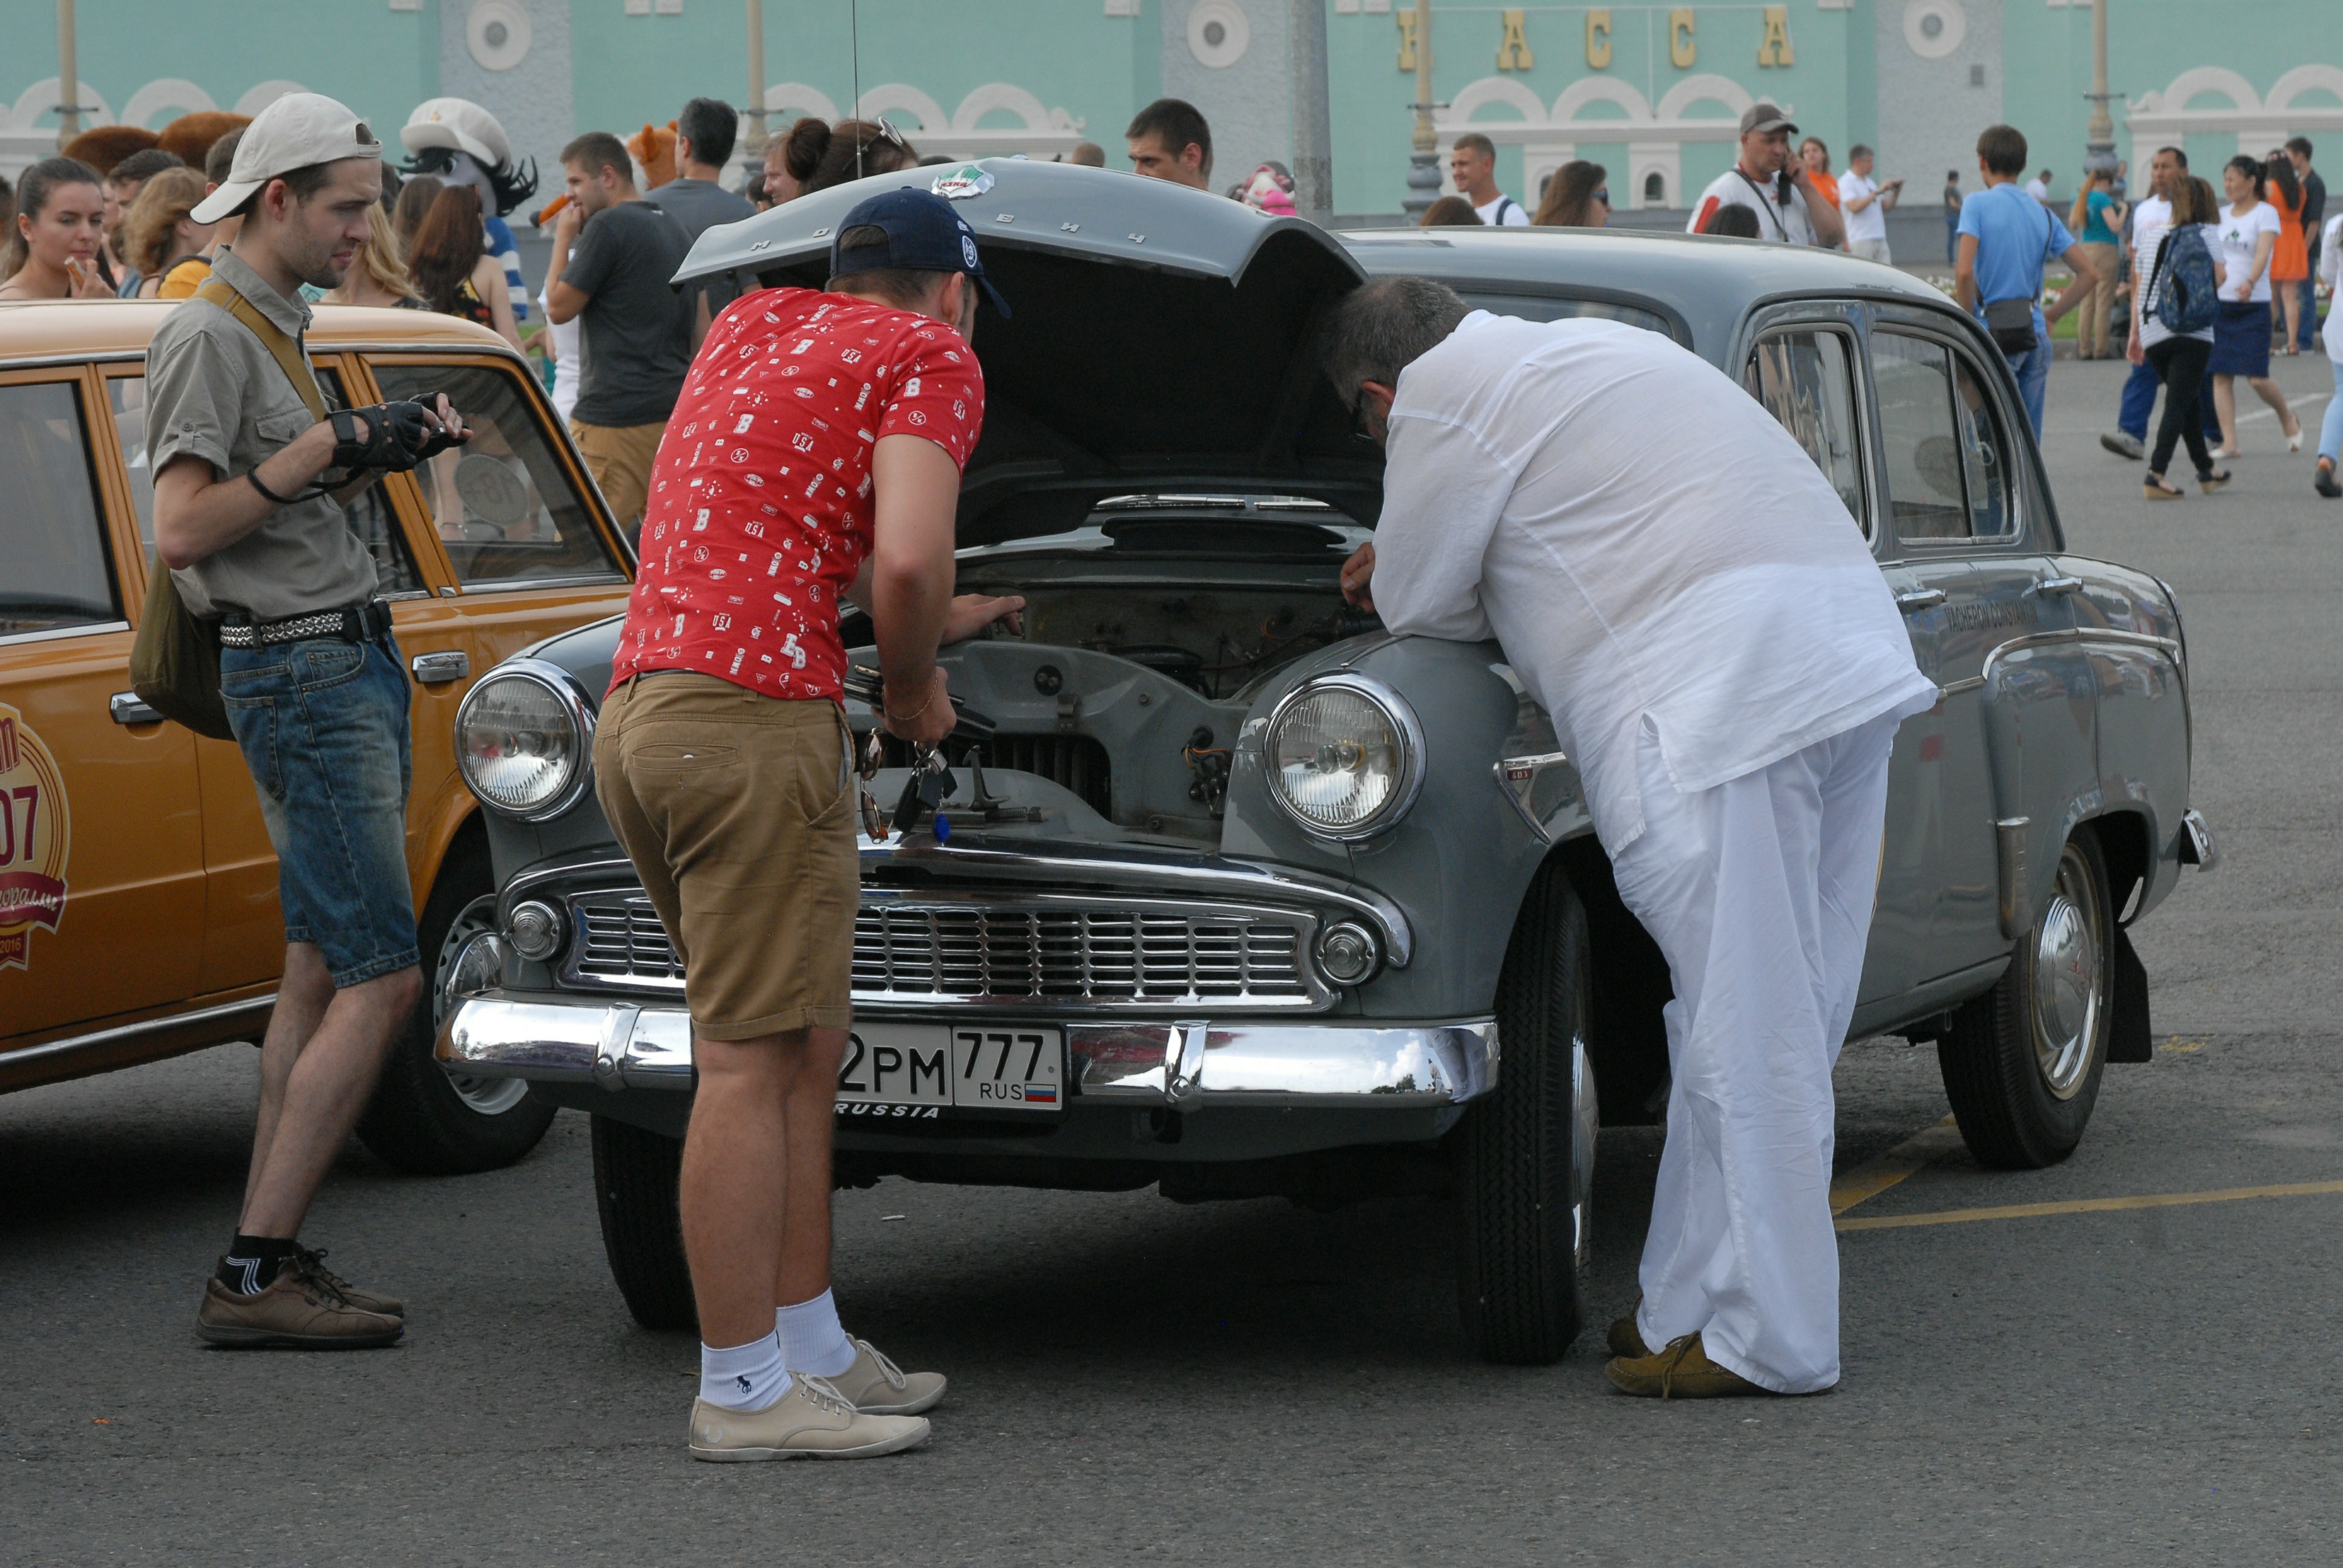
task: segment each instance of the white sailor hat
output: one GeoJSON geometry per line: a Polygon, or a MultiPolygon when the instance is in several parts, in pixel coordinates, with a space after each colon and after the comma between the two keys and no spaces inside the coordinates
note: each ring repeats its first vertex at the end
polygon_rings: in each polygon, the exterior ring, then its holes
{"type": "Polygon", "coordinates": [[[457,97],[437,97],[417,106],[400,134],[403,145],[411,154],[438,148],[462,150],[488,169],[508,165],[512,152],[507,133],[495,116],[478,104],[457,97]]]}

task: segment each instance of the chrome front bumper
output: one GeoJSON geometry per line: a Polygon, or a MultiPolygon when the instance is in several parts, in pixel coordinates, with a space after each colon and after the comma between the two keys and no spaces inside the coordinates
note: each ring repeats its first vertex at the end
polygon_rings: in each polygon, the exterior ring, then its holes
{"type": "MultiPolygon", "coordinates": [[[[1083,1103],[1193,1111],[1217,1104],[1233,1106],[1416,1109],[1468,1102],[1497,1083],[1499,1044],[1495,1022],[1488,1019],[1406,1026],[1295,1022],[1219,1023],[1209,1021],[1064,1023],[1076,1108],[1083,1103]]],[[[681,1009],[489,995],[463,1000],[443,1028],[435,1052],[444,1069],[468,1076],[689,1092],[693,1081],[689,1014],[681,1009]]]]}

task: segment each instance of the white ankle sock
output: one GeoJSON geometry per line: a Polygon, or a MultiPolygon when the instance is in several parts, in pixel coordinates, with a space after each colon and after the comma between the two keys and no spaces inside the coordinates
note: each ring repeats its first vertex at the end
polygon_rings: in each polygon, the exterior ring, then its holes
{"type": "Polygon", "coordinates": [[[701,1345],[700,1399],[730,1409],[751,1412],[769,1407],[789,1392],[792,1385],[777,1336],[769,1335],[738,1347],[723,1348],[701,1345]]]}
{"type": "Polygon", "coordinates": [[[831,1291],[806,1302],[777,1308],[777,1332],[785,1363],[793,1370],[824,1377],[840,1374],[850,1369],[859,1352],[840,1326],[831,1291]]]}

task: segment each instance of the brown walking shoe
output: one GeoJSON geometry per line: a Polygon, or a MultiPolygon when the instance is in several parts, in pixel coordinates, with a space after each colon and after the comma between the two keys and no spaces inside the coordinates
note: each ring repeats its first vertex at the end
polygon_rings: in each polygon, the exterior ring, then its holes
{"type": "Polygon", "coordinates": [[[1608,1329],[1607,1346],[1614,1359],[1638,1360],[1647,1358],[1653,1353],[1643,1341],[1637,1322],[1638,1309],[1614,1321],[1608,1329]]]}
{"type": "Polygon", "coordinates": [[[747,1462],[805,1457],[837,1459],[878,1456],[920,1446],[931,1436],[930,1423],[923,1417],[859,1413],[825,1379],[793,1372],[791,1390],[769,1408],[749,1412],[696,1400],[690,1422],[689,1451],[694,1459],[713,1462],[747,1462]]]}
{"type": "Polygon", "coordinates": [[[1750,1396],[1784,1397],[1709,1360],[1697,1332],[1674,1339],[1657,1353],[1636,1358],[1618,1357],[1605,1365],[1605,1374],[1619,1391],[1636,1397],[1687,1399],[1750,1396]]]}
{"type": "Polygon", "coordinates": [[[296,1249],[294,1261],[340,1295],[349,1305],[360,1311],[385,1316],[403,1319],[403,1302],[398,1299],[359,1290],[324,1267],[323,1261],[327,1254],[327,1249],[296,1249]]]}
{"type": "Polygon", "coordinates": [[[198,1335],[211,1343],[242,1348],[350,1349],[387,1346],[398,1341],[405,1328],[398,1317],[359,1310],[323,1279],[296,1262],[285,1267],[266,1289],[248,1294],[229,1290],[214,1278],[207,1281],[198,1316],[198,1335]]]}
{"type": "Polygon", "coordinates": [[[903,1372],[885,1355],[866,1341],[856,1338],[857,1361],[845,1372],[824,1379],[860,1413],[890,1416],[916,1415],[931,1408],[940,1401],[948,1385],[944,1375],[931,1372],[903,1372]]]}

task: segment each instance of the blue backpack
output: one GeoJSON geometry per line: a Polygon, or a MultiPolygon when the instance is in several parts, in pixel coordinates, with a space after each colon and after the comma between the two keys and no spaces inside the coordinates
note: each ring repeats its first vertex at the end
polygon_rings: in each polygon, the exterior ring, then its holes
{"type": "Polygon", "coordinates": [[[2213,327],[2217,313],[2217,293],[2212,259],[2197,225],[2186,225],[2176,227],[2163,241],[2151,286],[2156,295],[2154,309],[2157,319],[2175,335],[2199,332],[2213,327]]]}

